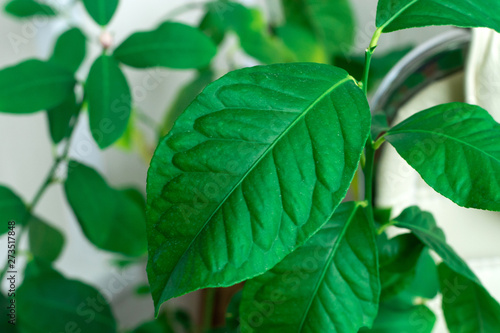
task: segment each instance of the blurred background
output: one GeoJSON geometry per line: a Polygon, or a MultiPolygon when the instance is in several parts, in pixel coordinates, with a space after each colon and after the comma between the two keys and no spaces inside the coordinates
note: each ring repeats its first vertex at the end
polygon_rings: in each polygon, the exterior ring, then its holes
{"type": "MultiPolygon", "coordinates": [[[[101,152],[92,139],[85,118],[79,123],[69,156],[94,167],[102,173],[110,184],[116,186],[133,185],[144,193],[149,158],[155,145],[156,134],[151,128],[161,126],[180,89],[195,77],[197,71],[162,69],[140,70],[124,67],[136,105],[136,115],[147,120],[137,124],[142,147],[123,148],[119,144],[101,152]]],[[[68,277],[81,280],[98,288],[111,300],[114,313],[121,326],[128,328],[150,319],[153,314],[153,304],[150,296],[137,294],[137,286],[147,282],[144,270],[145,261],[122,268],[113,263],[114,256],[91,245],[83,235],[67,203],[61,184],[51,187],[36,210],[39,215],[64,232],[67,245],[54,266],[68,277]]],[[[416,203],[435,213],[439,224],[444,228],[450,242],[457,252],[467,259],[493,295],[500,299],[500,249],[497,243],[500,232],[499,215],[473,211],[464,211],[425,189],[425,184],[419,184],[419,177],[404,168],[404,163],[387,148],[380,158],[382,164],[392,169],[380,175],[379,188],[383,187],[395,173],[400,177],[398,185],[379,191],[377,197],[381,206],[395,205],[395,216],[405,207],[416,203]]],[[[0,113],[0,182],[14,188],[23,198],[32,198],[52,163],[52,146],[48,132],[45,113],[22,116],[0,113]]],[[[88,36],[88,57],[80,72],[86,75],[93,60],[100,52],[99,38],[103,32],[90,18],[79,1],[74,7],[71,1],[58,0],[53,3],[62,8],[70,8],[63,17],[51,20],[36,17],[19,21],[4,12],[0,12],[0,69],[30,58],[48,58],[57,37],[73,23],[83,28],[88,36]]],[[[191,0],[122,0],[116,13],[107,30],[111,34],[113,45],[118,45],[133,32],[152,29],[167,18],[197,26],[204,13],[200,1],[196,1],[190,10],[182,10],[191,0]]],[[[377,53],[383,54],[394,49],[412,48],[452,29],[445,26],[401,31],[382,36],[377,53]]],[[[352,54],[362,56],[375,28],[376,0],[351,0],[358,29],[352,54]]],[[[241,52],[236,36],[229,34],[223,41],[213,67],[216,76],[221,76],[231,69],[259,64],[259,61],[241,52]]],[[[446,102],[450,98],[464,99],[464,72],[450,81],[438,82],[427,90],[427,94],[434,93],[430,103],[446,102]]],[[[267,21],[278,22],[283,19],[281,0],[244,0],[243,5],[259,8],[267,21]]],[[[169,302],[169,307],[185,309],[195,320],[204,314],[200,313],[203,293],[197,292],[169,302]]],[[[419,103],[425,95],[414,95],[406,104],[405,117],[423,107],[419,103]]],[[[444,330],[442,322],[435,328],[436,333],[444,330]]]]}

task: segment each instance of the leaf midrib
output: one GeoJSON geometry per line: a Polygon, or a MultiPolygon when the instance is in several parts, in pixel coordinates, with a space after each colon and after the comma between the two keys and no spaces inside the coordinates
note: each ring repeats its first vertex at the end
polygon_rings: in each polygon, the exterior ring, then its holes
{"type": "Polygon", "coordinates": [[[308,306],[304,312],[304,315],[298,328],[297,332],[301,332],[310,311],[313,302],[317,294],[320,287],[323,282],[327,271],[330,266],[341,243],[342,242],[347,231],[352,222],[357,211],[360,206],[360,203],[356,203],[349,217],[344,225],[340,234],[339,234],[324,266],[322,272],[317,281],[314,290],[311,294],[308,306]]]}
{"type": "Polygon", "coordinates": [[[170,277],[175,270],[175,268],[185,255],[214,216],[225,203],[232,194],[242,183],[261,161],[269,152],[273,150],[277,143],[302,119],[321,101],[338,87],[347,82],[354,79],[348,75],[347,77],[337,82],[333,85],[317,98],[294,120],[273,142],[261,155],[249,168],[241,177],[239,180],[221,201],[219,205],[215,208],[210,216],[206,220],[203,225],[186,248],[186,249],[176,262],[167,282],[170,281],[170,277]]]}
{"type": "Polygon", "coordinates": [[[447,135],[443,133],[431,131],[421,130],[397,130],[395,131],[389,131],[386,137],[390,137],[390,136],[395,134],[414,133],[421,133],[434,135],[441,136],[469,147],[489,157],[495,161],[500,164],[500,159],[497,158],[493,156],[487,152],[465,141],[459,139],[455,137],[447,135]]]}

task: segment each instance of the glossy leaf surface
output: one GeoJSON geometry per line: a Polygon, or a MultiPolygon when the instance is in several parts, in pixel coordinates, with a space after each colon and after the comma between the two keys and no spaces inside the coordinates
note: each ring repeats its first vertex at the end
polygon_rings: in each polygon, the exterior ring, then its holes
{"type": "Polygon", "coordinates": [[[246,282],[241,306],[241,332],[341,332],[345,333],[356,332],[362,327],[370,327],[377,313],[380,285],[378,273],[377,252],[374,229],[361,208],[356,203],[350,202],[341,205],[327,224],[305,244],[288,256],[271,270],[258,277],[246,282]]]}
{"type": "Polygon", "coordinates": [[[349,1],[345,0],[326,1],[322,0],[282,0],[287,22],[301,25],[310,29],[324,45],[329,54],[348,53],[354,42],[355,34],[355,25],[354,16],[349,1]]]}
{"type": "Polygon", "coordinates": [[[79,110],[80,106],[76,102],[76,98],[74,93],[71,93],[68,97],[62,104],[55,107],[51,109],[47,110],[47,114],[50,134],[52,141],[56,144],[60,142],[70,134],[69,129],[71,118],[77,114],[79,110]]]}
{"type": "Polygon", "coordinates": [[[29,250],[35,257],[51,262],[57,259],[63,249],[65,241],[62,233],[58,230],[37,217],[32,217],[29,226],[29,250]]]}
{"type": "Polygon", "coordinates": [[[485,27],[493,29],[500,32],[500,2],[493,0],[380,0],[378,4],[376,22],[377,27],[384,26],[383,32],[390,32],[403,29],[418,27],[441,25],[451,25],[461,27],[485,27]]]}
{"type": "Polygon", "coordinates": [[[104,26],[108,24],[112,18],[119,4],[119,0],[82,0],[87,11],[94,21],[100,25],[104,26]]]}
{"type": "Polygon", "coordinates": [[[1,226],[0,231],[0,235],[2,235],[8,230],[7,227],[9,221],[14,221],[19,225],[24,225],[29,216],[26,206],[22,200],[17,194],[7,187],[3,186],[0,186],[0,220],[1,226]]]}
{"type": "Polygon", "coordinates": [[[131,112],[131,94],[127,81],[116,60],[110,56],[102,55],[94,63],[91,68],[85,89],[89,112],[90,127],[93,137],[101,149],[107,148],[122,136],[127,127],[131,112]]]}
{"type": "Polygon", "coordinates": [[[411,230],[421,241],[440,256],[446,264],[456,272],[465,276],[471,280],[479,283],[479,281],[475,275],[466,264],[446,242],[444,233],[437,225],[432,215],[429,212],[421,211],[418,207],[414,206],[406,209],[397,217],[395,219],[395,226],[411,230]]]}
{"type": "Polygon", "coordinates": [[[443,295],[442,306],[447,325],[450,333],[485,333],[496,332],[500,327],[500,306],[496,300],[490,295],[482,285],[467,278],[453,271],[446,264],[440,264],[438,268],[441,291],[443,295]]]}
{"type": "Polygon", "coordinates": [[[451,103],[437,106],[417,113],[388,131],[386,140],[392,144],[403,158],[421,175],[425,182],[438,192],[462,207],[500,211],[500,124],[496,123],[489,113],[480,107],[461,103],[451,103]]]}
{"type": "Polygon", "coordinates": [[[21,113],[30,113],[51,108],[60,104],[70,95],[73,90],[75,83],[72,73],[61,67],[55,64],[38,60],[28,60],[17,65],[0,70],[0,112],[21,113]]]}
{"type": "Polygon", "coordinates": [[[18,317],[17,325],[22,333],[38,333],[75,331],[99,333],[111,333],[116,332],[116,323],[110,308],[107,302],[98,290],[79,281],[67,279],[42,262],[30,262],[26,268],[25,279],[17,291],[16,298],[18,317]],[[87,303],[89,299],[99,308],[100,312],[87,303]]]}
{"type": "Polygon", "coordinates": [[[76,28],[72,28],[60,35],[55,45],[53,53],[50,59],[52,61],[60,66],[65,68],[72,72],[76,72],[82,63],[86,55],[86,37],[80,29],[76,28]]]}
{"type": "Polygon", "coordinates": [[[17,17],[22,18],[26,18],[36,16],[55,16],[57,13],[52,7],[34,0],[12,0],[5,5],[5,11],[10,14],[17,17]]]}
{"type": "Polygon", "coordinates": [[[114,57],[124,64],[137,68],[164,67],[181,69],[196,68],[203,68],[207,66],[215,55],[217,50],[215,45],[212,40],[197,29],[184,24],[171,22],[165,22],[159,26],[156,30],[134,33],[123,42],[114,52],[114,57]]]}
{"type": "Polygon", "coordinates": [[[140,256],[146,252],[145,221],[144,203],[138,202],[137,194],[130,195],[129,190],[120,191],[109,187],[103,178],[93,169],[77,162],[72,161],[69,166],[67,179],[64,185],[67,198],[76,216],[85,235],[91,243],[102,249],[130,256],[140,256]]]}
{"type": "Polygon", "coordinates": [[[345,71],[331,66],[315,64],[287,64],[256,67],[235,71],[209,85],[179,118],[171,132],[160,143],[152,160],[148,175],[148,229],[149,251],[148,275],[157,309],[164,300],[204,287],[228,286],[265,272],[306,240],[329,220],[334,210],[345,195],[358,164],[361,152],[369,131],[370,116],[366,98],[345,71]]]}

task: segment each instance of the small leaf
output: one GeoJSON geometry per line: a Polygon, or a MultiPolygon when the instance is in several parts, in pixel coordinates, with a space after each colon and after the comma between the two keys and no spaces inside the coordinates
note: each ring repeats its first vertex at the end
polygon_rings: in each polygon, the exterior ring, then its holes
{"type": "Polygon", "coordinates": [[[83,0],[84,5],[86,9],[89,14],[98,25],[104,26],[108,24],[112,18],[119,4],[119,0],[83,0]]]}
{"type": "Polygon", "coordinates": [[[86,37],[80,29],[76,28],[73,28],[61,34],[56,43],[50,61],[51,61],[72,72],[76,72],[82,63],[86,55],[86,37]]]}
{"type": "Polygon", "coordinates": [[[350,1],[346,0],[324,1],[326,0],[282,0],[287,23],[293,23],[308,28],[324,45],[329,55],[342,54],[347,54],[354,44],[356,26],[353,12],[351,8],[350,1]]]}
{"type": "Polygon", "coordinates": [[[90,129],[95,140],[101,149],[107,148],[122,136],[126,129],[130,118],[132,100],[129,86],[125,77],[115,59],[106,55],[101,55],[94,63],[91,68],[85,89],[89,109],[90,129]]]}
{"type": "Polygon", "coordinates": [[[76,103],[76,97],[74,93],[71,93],[68,97],[62,104],[55,107],[51,109],[47,110],[47,113],[49,129],[52,140],[55,144],[60,143],[64,139],[70,134],[69,129],[70,124],[72,117],[77,115],[80,109],[80,105],[76,103]]]}
{"type": "Polygon", "coordinates": [[[272,267],[305,241],[329,220],[334,210],[344,197],[355,172],[369,131],[370,115],[366,97],[345,71],[328,65],[302,63],[264,66],[239,70],[228,74],[208,86],[178,119],[175,126],[159,145],[152,160],[148,175],[148,225],[149,253],[148,274],[157,310],[163,301],[200,288],[229,286],[262,273],[272,267]]]}
{"type": "Polygon", "coordinates": [[[16,17],[22,18],[26,18],[36,16],[44,16],[51,17],[57,15],[56,11],[50,6],[33,0],[12,0],[5,5],[5,11],[10,14],[16,17]]]}
{"type": "MultiPolygon", "coordinates": [[[[30,215],[25,204],[19,196],[7,187],[0,186],[0,220],[1,226],[0,231],[0,235],[2,235],[8,231],[8,222],[12,221],[16,221],[16,226],[20,226],[25,225],[30,215]]],[[[15,231],[19,231],[16,228],[15,231]]]]}
{"type": "Polygon", "coordinates": [[[26,270],[25,279],[16,292],[16,299],[18,318],[17,326],[23,333],[37,333],[77,331],[99,333],[111,333],[116,332],[116,323],[108,303],[98,290],[81,282],[67,279],[42,262],[30,262],[26,270]],[[89,300],[95,303],[96,309],[89,304],[89,300]],[[31,267],[35,264],[39,267],[31,267]]]}
{"type": "Polygon", "coordinates": [[[395,226],[411,230],[421,241],[440,256],[446,264],[456,272],[465,276],[471,280],[479,283],[479,281],[475,275],[466,264],[446,242],[444,233],[437,225],[431,213],[423,211],[421,211],[418,207],[414,206],[406,209],[397,217],[395,219],[395,226]]]}
{"type": "Polygon", "coordinates": [[[138,32],[133,34],[124,41],[114,52],[114,57],[124,64],[137,68],[164,67],[181,69],[196,68],[202,68],[207,66],[215,55],[217,51],[216,47],[210,38],[205,35],[199,30],[184,24],[171,22],[165,22],[155,30],[144,32],[138,32]]]}
{"type": "Polygon", "coordinates": [[[378,315],[374,322],[372,329],[362,329],[359,333],[431,333],[437,318],[432,311],[424,305],[419,305],[403,308],[392,307],[383,303],[380,306],[378,315]]]}
{"type": "Polygon", "coordinates": [[[220,12],[220,6],[225,6],[225,4],[221,2],[210,2],[206,4],[207,11],[205,15],[202,19],[199,25],[199,30],[212,39],[215,45],[220,45],[224,38],[226,33],[226,26],[223,20],[223,18],[220,12]]]}
{"type": "Polygon", "coordinates": [[[29,251],[36,257],[50,262],[55,261],[62,251],[64,246],[64,237],[60,231],[43,221],[37,217],[32,217],[29,226],[29,251]]]}
{"type": "Polygon", "coordinates": [[[467,278],[462,275],[455,272],[443,263],[438,268],[441,291],[443,295],[442,304],[444,314],[448,328],[451,333],[484,333],[497,332],[500,327],[500,306],[496,300],[491,296],[481,284],[467,278]]]}
{"type": "Polygon", "coordinates": [[[138,203],[138,194],[134,194],[133,199],[130,195],[130,190],[121,191],[110,188],[102,177],[94,170],[73,160],[68,167],[68,177],[64,185],[67,198],[77,218],[84,233],[88,240],[101,249],[124,254],[130,256],[142,256],[146,250],[145,220],[144,203],[138,203]]]}
{"type": "Polygon", "coordinates": [[[72,73],[50,62],[45,62],[38,60],[28,60],[17,65],[0,70],[0,112],[21,113],[29,113],[52,108],[64,102],[73,91],[75,83],[72,73]]]}
{"type": "Polygon", "coordinates": [[[194,101],[196,97],[207,85],[213,81],[214,77],[213,71],[209,69],[205,69],[200,71],[193,81],[192,81],[186,85],[180,90],[171,106],[167,112],[165,119],[163,123],[162,134],[165,135],[171,130],[176,120],[189,105],[194,101]]]}
{"type": "Polygon", "coordinates": [[[459,205],[465,207],[500,211],[500,124],[496,123],[488,112],[477,106],[460,103],[451,103],[437,106],[417,113],[391,129],[387,133],[386,140],[392,144],[403,158],[420,174],[425,182],[435,190],[459,205]]]}
{"type": "Polygon", "coordinates": [[[500,12],[500,2],[493,0],[380,0],[378,4],[376,22],[377,27],[383,27],[383,32],[390,32],[403,29],[418,27],[446,25],[452,25],[460,27],[484,27],[493,29],[500,33],[500,16],[496,14],[500,12]]]}
{"type": "Polygon", "coordinates": [[[348,333],[357,332],[362,326],[370,327],[377,313],[380,290],[377,262],[377,250],[374,229],[357,203],[350,202],[341,205],[327,224],[304,245],[296,250],[268,272],[245,283],[241,308],[241,332],[329,332],[348,333]]]}

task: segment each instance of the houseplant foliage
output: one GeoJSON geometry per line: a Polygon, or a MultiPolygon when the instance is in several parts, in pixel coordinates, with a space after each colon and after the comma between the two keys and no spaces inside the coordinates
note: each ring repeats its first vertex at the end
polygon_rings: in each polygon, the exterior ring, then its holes
{"type": "MultiPolygon", "coordinates": [[[[495,0],[443,0],[379,0],[375,32],[363,63],[348,54],[355,38],[355,24],[348,1],[283,0],[284,22],[266,22],[261,11],[228,0],[202,4],[203,16],[197,28],[167,19],[148,31],[135,32],[115,46],[102,41],[102,53],[90,60],[86,50],[91,38],[76,26],[60,34],[49,59],[31,59],[0,70],[0,111],[15,114],[46,113],[50,138],[59,149],[52,166],[32,201],[26,203],[14,189],[0,185],[1,234],[15,231],[4,227],[4,221],[16,221],[17,246],[23,234],[29,235],[28,262],[23,282],[16,293],[19,315],[17,325],[0,326],[5,332],[44,332],[53,331],[114,332],[120,329],[106,299],[96,288],[64,276],[52,267],[65,245],[63,233],[35,214],[37,205],[47,189],[60,181],[84,236],[99,249],[115,253],[123,263],[140,261],[148,251],[148,276],[157,316],[164,301],[199,289],[230,286],[247,280],[242,294],[236,295],[228,310],[232,316],[223,332],[431,332],[436,318],[424,303],[442,293],[443,309],[450,332],[495,332],[500,326],[500,307],[465,263],[449,245],[430,213],[411,206],[393,219],[389,211],[373,206],[374,153],[387,140],[433,189],[461,206],[499,211],[500,127],[481,107],[457,103],[441,105],[419,113],[393,128],[383,128],[384,115],[371,116],[366,94],[384,72],[369,68],[381,33],[430,25],[455,25],[461,27],[487,27],[500,32],[500,15],[500,6],[495,0]],[[155,67],[196,70],[197,76],[183,88],[161,124],[153,126],[156,135],[168,134],[159,142],[148,173],[147,204],[139,190],[112,187],[100,173],[80,161],[68,159],[74,129],[80,117],[89,117],[89,130],[98,147],[127,146],[135,133],[135,122],[143,118],[135,106],[123,66],[144,69],[155,67]],[[263,65],[232,71],[214,82],[218,74],[212,60],[228,35],[236,36],[241,50],[263,65]],[[365,200],[342,203],[360,165],[365,175],[365,200]],[[391,225],[409,233],[389,239],[385,231],[391,225]],[[95,298],[102,310],[94,311],[81,301],[95,298]],[[68,167],[62,180],[56,171],[62,166],[68,167]],[[430,252],[437,254],[443,261],[437,266],[430,252]],[[432,142],[435,149],[430,151],[420,142],[432,142]],[[463,288],[455,295],[454,283],[463,288]],[[91,64],[88,70],[82,64],[87,59],[91,64]],[[59,320],[48,320],[58,313],[59,320]]],[[[39,15],[51,20],[64,10],[36,0],[10,0],[4,10],[24,20],[39,15]]],[[[80,5],[105,32],[120,4],[117,0],[82,0],[80,5]]],[[[174,327],[190,333],[194,327],[183,313],[170,314],[139,326],[133,332],[172,332],[174,327]]],[[[404,48],[395,53],[372,61],[391,65],[408,50],[404,48]]],[[[8,303],[7,297],[0,293],[0,307],[8,303]]]]}
{"type": "MultiPolygon", "coordinates": [[[[500,32],[500,16],[483,15],[500,6],[495,1],[440,1],[426,0],[398,1],[380,0],[378,6],[375,32],[367,51],[363,79],[359,82],[346,72],[332,66],[307,63],[262,66],[235,71],[210,84],[182,114],[170,132],[160,143],[152,160],[148,176],[148,234],[149,248],[148,275],[157,311],[162,302],[197,289],[230,286],[246,280],[240,307],[240,331],[245,332],[356,332],[361,329],[376,331],[431,331],[436,317],[423,305],[415,303],[415,297],[425,297],[420,290],[407,290],[420,269],[435,269],[435,265],[418,265],[429,248],[442,258],[435,277],[439,280],[442,294],[448,294],[447,285],[456,279],[464,283],[466,290],[455,297],[443,299],[443,309],[450,332],[493,332],[500,327],[500,306],[488,294],[475,275],[450,247],[430,214],[412,206],[394,219],[377,219],[372,194],[375,151],[387,140],[431,187],[460,206],[499,211],[500,127],[486,111],[476,106],[458,103],[445,104],[420,112],[398,125],[374,136],[370,134],[370,114],[366,98],[371,58],[382,33],[431,25],[454,25],[462,27],[487,27],[500,32]],[[365,175],[365,200],[338,205],[346,194],[359,162],[365,175]],[[387,225],[408,229],[412,236],[387,239],[384,232],[387,225]],[[398,320],[392,326],[386,317],[408,316],[415,312],[423,324],[418,328],[410,321],[398,320]],[[429,141],[434,145],[431,151],[423,146],[429,141]],[[473,298],[475,307],[466,303],[473,298]]],[[[316,9],[322,2],[304,1],[299,3],[316,9]]]]}

